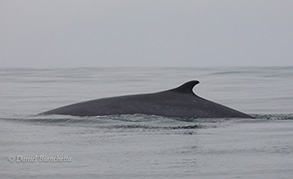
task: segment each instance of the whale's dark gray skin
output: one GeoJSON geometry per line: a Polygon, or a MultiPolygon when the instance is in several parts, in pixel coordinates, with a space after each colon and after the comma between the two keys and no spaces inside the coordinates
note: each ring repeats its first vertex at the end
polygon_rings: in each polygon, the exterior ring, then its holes
{"type": "Polygon", "coordinates": [[[169,90],[155,93],[131,95],[107,98],[98,99],[74,104],[62,107],[45,112],[40,114],[56,114],[61,115],[84,116],[99,116],[108,115],[131,114],[137,114],[156,115],[169,117],[208,118],[253,118],[246,114],[202,98],[194,94],[192,90],[195,85],[200,82],[195,80],[194,81],[190,81],[176,88],[169,90]]]}

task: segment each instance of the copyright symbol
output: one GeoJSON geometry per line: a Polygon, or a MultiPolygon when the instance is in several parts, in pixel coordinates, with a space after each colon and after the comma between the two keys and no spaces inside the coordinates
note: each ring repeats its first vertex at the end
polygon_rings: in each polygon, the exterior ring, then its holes
{"type": "Polygon", "coordinates": [[[9,158],[7,158],[9,162],[14,162],[15,160],[15,156],[11,155],[9,156],[7,157],[9,158]]]}

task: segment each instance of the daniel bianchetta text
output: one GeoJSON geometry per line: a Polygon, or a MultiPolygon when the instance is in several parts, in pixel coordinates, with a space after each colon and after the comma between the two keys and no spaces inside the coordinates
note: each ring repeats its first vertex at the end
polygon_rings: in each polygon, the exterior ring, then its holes
{"type": "Polygon", "coordinates": [[[52,156],[42,155],[32,155],[28,156],[18,155],[12,155],[8,156],[8,162],[21,163],[56,163],[65,163],[73,161],[71,160],[73,159],[69,156],[59,155],[52,156]]]}

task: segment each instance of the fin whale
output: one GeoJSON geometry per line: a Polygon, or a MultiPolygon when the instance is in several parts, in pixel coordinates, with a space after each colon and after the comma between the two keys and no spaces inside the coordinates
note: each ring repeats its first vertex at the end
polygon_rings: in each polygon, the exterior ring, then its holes
{"type": "Polygon", "coordinates": [[[247,114],[238,111],[217,103],[202,98],[193,93],[193,87],[199,83],[196,79],[185,83],[182,85],[176,88],[164,91],[153,93],[122,96],[98,99],[78,103],[51,110],[40,114],[43,115],[56,114],[61,115],[84,116],[98,116],[109,115],[132,114],[140,114],[164,116],[169,117],[211,118],[253,118],[247,114]]]}

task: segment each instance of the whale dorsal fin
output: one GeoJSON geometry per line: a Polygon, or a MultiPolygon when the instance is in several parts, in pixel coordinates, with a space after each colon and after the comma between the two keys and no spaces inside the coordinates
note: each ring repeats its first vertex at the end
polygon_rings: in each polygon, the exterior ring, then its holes
{"type": "Polygon", "coordinates": [[[199,84],[199,81],[195,80],[187,82],[180,86],[171,90],[171,91],[181,93],[190,94],[194,94],[192,90],[195,85],[199,84]]]}

